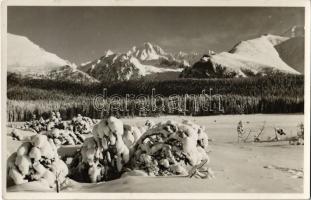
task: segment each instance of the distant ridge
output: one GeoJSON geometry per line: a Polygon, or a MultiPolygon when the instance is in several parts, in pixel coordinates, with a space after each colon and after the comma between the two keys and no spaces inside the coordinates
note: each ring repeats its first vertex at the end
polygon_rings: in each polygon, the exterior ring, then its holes
{"type": "Polygon", "coordinates": [[[233,47],[229,52],[223,52],[212,55],[203,56],[202,59],[191,67],[185,69],[180,76],[185,78],[192,77],[206,78],[213,77],[242,77],[264,75],[276,73],[301,74],[299,72],[291,67],[282,60],[276,48],[278,46],[289,40],[291,38],[274,35],[267,34],[257,38],[240,42],[233,47]]]}

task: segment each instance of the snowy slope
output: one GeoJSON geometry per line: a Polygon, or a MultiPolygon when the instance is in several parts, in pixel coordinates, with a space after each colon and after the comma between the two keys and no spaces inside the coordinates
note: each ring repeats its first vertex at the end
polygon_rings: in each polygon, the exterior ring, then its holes
{"type": "Polygon", "coordinates": [[[8,67],[7,66],[8,71],[27,73],[38,72],[45,72],[56,68],[60,66],[68,65],[70,63],[62,59],[56,55],[52,53],[48,52],[41,48],[25,37],[8,33],[7,37],[8,51],[7,59],[8,67]]]}
{"type": "Polygon", "coordinates": [[[77,66],[73,65],[66,65],[52,70],[47,73],[44,77],[48,79],[56,80],[60,80],[64,81],[64,80],[83,83],[94,83],[99,82],[98,80],[84,72],[77,69],[77,66]]]}
{"type": "Polygon", "coordinates": [[[197,76],[204,77],[244,77],[252,75],[263,75],[271,73],[282,72],[282,73],[299,74],[299,72],[294,69],[287,64],[281,59],[275,46],[283,43],[290,38],[272,35],[264,35],[262,36],[251,40],[243,41],[234,46],[233,49],[228,52],[222,52],[218,54],[208,56],[203,59],[199,62],[195,64],[192,68],[184,70],[182,77],[193,77],[197,76]]]}
{"type": "Polygon", "coordinates": [[[8,72],[18,73],[24,76],[31,78],[38,79],[68,80],[75,82],[98,82],[96,79],[83,72],[78,70],[76,66],[52,53],[48,52],[37,45],[25,37],[8,33],[8,54],[7,61],[8,59],[8,64],[7,68],[8,72]]]}
{"type": "Polygon", "coordinates": [[[177,60],[182,60],[188,63],[190,67],[192,65],[199,60],[202,55],[198,54],[200,53],[195,52],[191,52],[189,53],[180,51],[180,52],[177,53],[173,55],[177,60]]]}
{"type": "Polygon", "coordinates": [[[295,37],[291,38],[288,40],[275,46],[275,47],[279,54],[282,60],[292,67],[296,70],[303,74],[304,72],[304,56],[305,52],[304,49],[305,41],[303,36],[298,36],[300,37],[295,37]]]}

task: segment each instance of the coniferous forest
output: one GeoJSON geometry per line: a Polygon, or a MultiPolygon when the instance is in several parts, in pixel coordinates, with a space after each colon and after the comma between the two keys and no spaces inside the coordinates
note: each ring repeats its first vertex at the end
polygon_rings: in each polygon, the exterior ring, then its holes
{"type": "Polygon", "coordinates": [[[198,116],[216,114],[240,114],[263,113],[296,113],[304,111],[304,76],[300,75],[284,75],[257,77],[224,79],[183,79],[164,81],[153,81],[143,80],[103,83],[83,84],[70,82],[39,79],[23,78],[11,72],[7,77],[7,111],[8,121],[22,121],[29,120],[33,113],[39,115],[48,116],[51,111],[60,111],[64,119],[70,119],[79,113],[94,118],[99,118],[109,115],[114,115],[126,117],[141,116],[153,116],[169,114],[177,114],[198,116]],[[104,101],[101,101],[101,107],[94,105],[94,97],[100,95],[104,95],[104,101]]]}

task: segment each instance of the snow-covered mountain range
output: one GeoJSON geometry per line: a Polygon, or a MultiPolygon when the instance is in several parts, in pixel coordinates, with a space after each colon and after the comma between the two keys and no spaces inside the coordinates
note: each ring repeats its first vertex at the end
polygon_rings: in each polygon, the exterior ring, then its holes
{"type": "Polygon", "coordinates": [[[18,73],[24,76],[32,78],[43,78],[47,79],[68,80],[76,82],[98,82],[96,79],[81,71],[77,69],[76,65],[71,63],[70,62],[59,57],[55,54],[49,52],[40,47],[25,37],[8,33],[7,36],[8,51],[7,52],[7,68],[8,72],[18,73]]]}
{"type": "Polygon", "coordinates": [[[8,33],[8,64],[7,68],[9,72],[19,73],[28,77],[35,78],[44,78],[58,80],[68,80],[79,82],[120,81],[144,78],[148,80],[173,79],[180,77],[188,78],[189,77],[203,78],[214,77],[244,77],[258,75],[263,75],[280,72],[294,74],[303,73],[304,57],[304,38],[300,36],[298,37],[283,37],[269,34],[253,39],[240,42],[229,51],[217,53],[208,50],[204,56],[194,52],[192,53],[181,52],[175,53],[169,53],[164,50],[158,45],[147,42],[139,46],[134,46],[125,52],[115,52],[108,50],[99,58],[95,60],[82,63],[78,66],[63,59],[58,56],[43,49],[25,37],[8,33]]]}
{"type": "MultiPolygon", "coordinates": [[[[191,77],[203,78],[214,77],[244,77],[258,75],[265,75],[273,73],[279,73],[300,74],[299,72],[291,67],[283,61],[278,52],[277,47],[285,43],[290,40],[290,38],[267,34],[257,38],[241,42],[236,45],[228,52],[223,52],[215,54],[203,56],[200,61],[196,63],[191,67],[184,70],[181,74],[181,76],[186,78],[191,77]]],[[[286,52],[288,50],[282,50],[286,52]]]]}
{"type": "Polygon", "coordinates": [[[148,77],[148,79],[152,79],[156,77],[165,77],[165,79],[175,78],[179,76],[174,74],[179,74],[185,67],[189,67],[190,65],[187,60],[181,59],[177,59],[171,54],[165,52],[162,48],[157,45],[147,42],[138,47],[134,46],[129,50],[125,53],[115,53],[109,50],[101,57],[93,61],[82,64],[78,67],[80,70],[85,72],[91,76],[101,81],[119,81],[128,80],[139,79],[143,77],[148,77]]]}

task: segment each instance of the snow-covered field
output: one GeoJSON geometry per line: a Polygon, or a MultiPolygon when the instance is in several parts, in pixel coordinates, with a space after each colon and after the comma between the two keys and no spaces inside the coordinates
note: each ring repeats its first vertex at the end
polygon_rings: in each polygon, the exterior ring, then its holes
{"type": "MultiPolygon", "coordinates": [[[[202,179],[179,177],[151,177],[129,176],[112,181],[94,184],[88,183],[78,183],[70,180],[67,185],[61,192],[172,192],[196,192],[219,193],[299,193],[303,192],[303,145],[290,145],[286,142],[252,143],[237,143],[237,124],[241,119],[247,134],[252,129],[250,139],[252,139],[254,134],[259,132],[265,121],[265,128],[262,134],[261,138],[266,140],[269,136],[274,137],[274,127],[282,128],[287,134],[287,136],[294,136],[297,131],[297,125],[304,120],[303,114],[290,114],[286,115],[266,114],[256,114],[254,115],[224,115],[201,117],[167,116],[157,117],[142,117],[122,119],[127,124],[140,126],[144,124],[147,119],[151,119],[155,122],[165,121],[169,119],[177,121],[184,119],[190,120],[200,125],[206,126],[208,135],[212,140],[209,144],[210,154],[210,166],[215,174],[215,179],[202,179]]],[[[47,191],[55,192],[37,182],[8,187],[8,192],[19,192],[26,191],[30,192],[47,191]]],[[[17,149],[21,142],[17,141],[13,141],[11,137],[7,137],[7,154],[8,156],[17,149]]],[[[79,147],[69,146],[58,149],[60,155],[68,154],[79,147]]]]}

